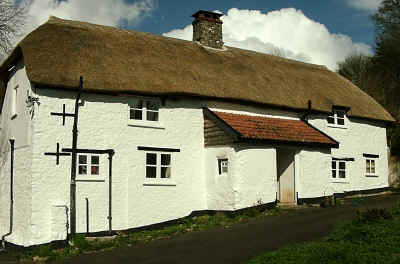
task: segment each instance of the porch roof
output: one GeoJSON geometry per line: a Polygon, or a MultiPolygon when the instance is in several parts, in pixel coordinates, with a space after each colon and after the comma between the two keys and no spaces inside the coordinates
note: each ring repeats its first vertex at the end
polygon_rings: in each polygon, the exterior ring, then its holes
{"type": "Polygon", "coordinates": [[[338,148],[339,144],[338,142],[326,134],[306,122],[301,120],[297,120],[246,115],[221,112],[209,111],[209,113],[215,115],[218,121],[224,123],[221,128],[232,129],[232,131],[228,134],[232,135],[236,134],[236,141],[267,141],[271,143],[284,144],[319,146],[338,148]]]}

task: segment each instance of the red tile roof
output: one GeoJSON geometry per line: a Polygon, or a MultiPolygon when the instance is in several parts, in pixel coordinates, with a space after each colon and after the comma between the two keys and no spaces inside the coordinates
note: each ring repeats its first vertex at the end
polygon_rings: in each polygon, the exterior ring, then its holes
{"type": "Polygon", "coordinates": [[[277,118],[243,115],[220,112],[212,112],[239,134],[241,139],[249,139],[278,141],[289,143],[289,142],[298,143],[308,143],[311,145],[312,143],[325,144],[334,146],[338,146],[338,142],[329,137],[307,123],[300,120],[293,120],[277,118]]]}

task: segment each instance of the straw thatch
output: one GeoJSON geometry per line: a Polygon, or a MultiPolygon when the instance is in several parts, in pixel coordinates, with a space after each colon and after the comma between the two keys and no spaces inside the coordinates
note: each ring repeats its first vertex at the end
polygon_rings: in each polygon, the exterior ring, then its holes
{"type": "Polygon", "coordinates": [[[205,48],[193,42],[164,37],[141,32],[122,30],[111,27],[95,25],[83,22],[64,20],[53,17],[50,20],[28,35],[0,68],[0,73],[5,73],[21,52],[23,56],[28,76],[32,83],[53,87],[75,88],[81,75],[85,79],[84,88],[96,92],[135,93],[161,95],[169,95],[176,94],[235,100],[296,109],[306,109],[308,100],[312,100],[313,110],[330,112],[333,105],[350,107],[349,116],[360,117],[388,121],[394,120],[390,114],[373,99],[350,82],[322,66],[312,65],[255,52],[228,47],[226,51],[217,51],[205,48]]]}

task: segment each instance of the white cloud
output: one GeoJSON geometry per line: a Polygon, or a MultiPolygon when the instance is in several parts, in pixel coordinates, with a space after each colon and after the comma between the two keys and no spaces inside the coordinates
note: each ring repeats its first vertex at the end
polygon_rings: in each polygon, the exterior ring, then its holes
{"type": "MultiPolygon", "coordinates": [[[[337,62],[344,60],[348,55],[356,53],[372,54],[371,47],[363,43],[354,43],[349,36],[330,33],[325,26],[306,17],[301,11],[293,8],[287,8],[270,12],[265,14],[255,10],[241,10],[234,8],[228,10],[227,15],[220,18],[223,20],[223,37],[226,45],[236,47],[253,50],[260,52],[278,55],[289,58],[311,63],[325,65],[332,70],[337,69],[337,62]]],[[[189,25],[182,29],[175,29],[162,35],[172,37],[188,40],[192,40],[192,25],[189,25]]]]}
{"type": "Polygon", "coordinates": [[[51,15],[66,19],[79,20],[99,24],[113,26],[117,26],[122,22],[133,25],[139,22],[144,16],[149,15],[154,8],[154,0],[139,0],[133,3],[127,3],[123,0],[34,0],[30,5],[28,14],[29,18],[27,32],[31,31],[38,26],[48,20],[49,16],[51,15]]]}
{"type": "Polygon", "coordinates": [[[370,11],[372,12],[377,10],[382,0],[348,0],[348,4],[352,7],[358,9],[360,9],[370,11]]]}

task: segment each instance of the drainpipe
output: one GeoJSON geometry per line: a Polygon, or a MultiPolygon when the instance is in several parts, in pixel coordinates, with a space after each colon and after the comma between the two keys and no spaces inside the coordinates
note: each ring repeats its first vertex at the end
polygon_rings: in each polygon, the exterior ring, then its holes
{"type": "Polygon", "coordinates": [[[112,157],[113,159],[114,152],[112,149],[109,153],[109,158],[108,156],[109,162],[109,210],[108,214],[109,228],[109,233],[111,236],[112,232],[112,157]]]}
{"type": "Polygon", "coordinates": [[[10,139],[11,151],[11,159],[10,178],[10,223],[9,232],[6,234],[2,236],[2,247],[4,250],[5,246],[5,237],[6,237],[12,234],[13,226],[13,206],[14,202],[13,195],[13,188],[14,168],[14,145],[15,141],[14,139],[10,139]]]}

